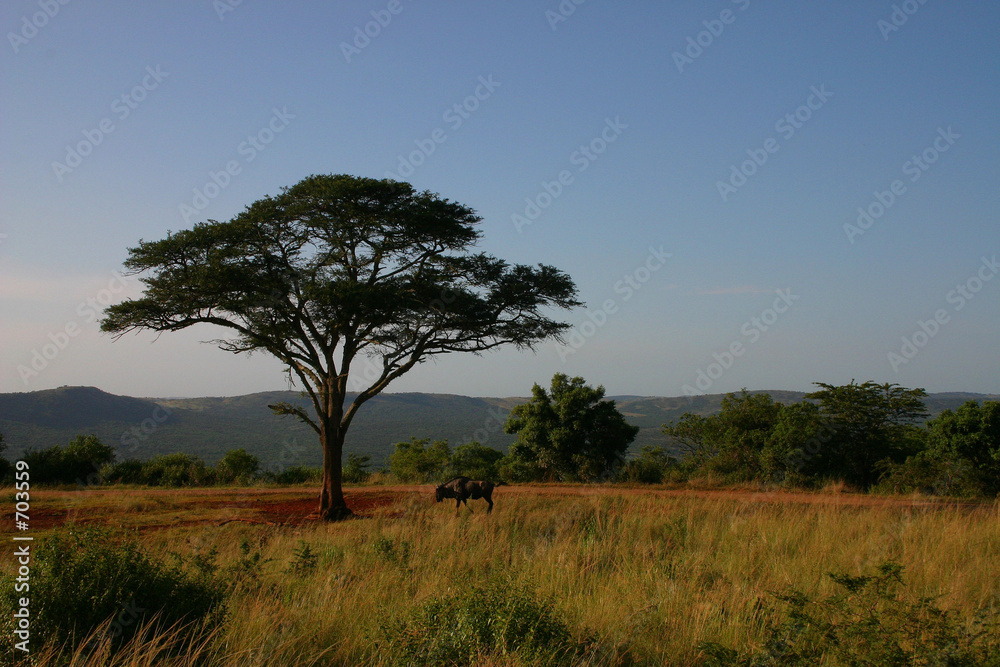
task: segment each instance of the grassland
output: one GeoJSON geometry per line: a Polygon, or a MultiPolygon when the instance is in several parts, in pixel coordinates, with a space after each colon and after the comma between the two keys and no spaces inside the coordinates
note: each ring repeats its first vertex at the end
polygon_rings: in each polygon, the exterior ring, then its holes
{"type": "MultiPolygon", "coordinates": [[[[347,497],[361,510],[359,519],[328,525],[310,519],[313,489],[143,490],[39,491],[33,498],[36,540],[65,521],[116,526],[135,532],[152,553],[202,557],[212,554],[221,571],[258,553],[259,576],[245,579],[230,596],[225,624],[176,663],[235,665],[391,665],[394,657],[385,649],[392,623],[410,618],[429,601],[499,578],[522,586],[549,602],[575,638],[591,647],[578,660],[586,664],[698,665],[705,657],[697,647],[703,640],[741,648],[760,645],[766,623],[777,615],[773,594],[793,588],[815,597],[834,592],[828,572],[863,573],[890,559],[905,567],[906,596],[936,598],[938,606],[967,613],[1000,604],[1000,504],[962,504],[922,499],[826,494],[528,486],[498,488],[496,512],[487,517],[480,502],[456,517],[451,503],[434,504],[430,487],[373,487],[350,489],[347,497]]],[[[154,664],[149,648],[121,653],[121,664],[154,664]]],[[[523,657],[492,655],[479,664],[524,665],[523,657]]]]}

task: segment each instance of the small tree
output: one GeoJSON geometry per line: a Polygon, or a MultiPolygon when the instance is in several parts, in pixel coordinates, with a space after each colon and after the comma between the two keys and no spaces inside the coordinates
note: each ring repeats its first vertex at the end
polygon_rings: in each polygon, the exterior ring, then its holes
{"type": "Polygon", "coordinates": [[[775,429],[785,409],[767,393],[750,394],[744,387],[740,394],[729,393],[723,398],[719,413],[706,417],[686,412],[676,424],[672,423],[663,427],[663,433],[672,439],[688,455],[685,464],[718,474],[731,481],[775,478],[783,469],[783,457],[777,449],[781,447],[774,437],[775,429]]]}
{"type": "Polygon", "coordinates": [[[450,476],[463,476],[478,480],[495,480],[499,478],[499,474],[497,465],[504,456],[500,451],[480,444],[475,441],[457,446],[452,454],[449,462],[450,476]]]}
{"type": "Polygon", "coordinates": [[[215,467],[218,480],[222,482],[235,482],[246,483],[256,477],[260,468],[259,458],[250,454],[243,448],[228,451],[215,467]]]}
{"type": "Polygon", "coordinates": [[[401,481],[423,483],[436,479],[440,480],[447,475],[447,468],[451,453],[447,440],[439,440],[431,443],[430,439],[423,439],[411,438],[410,442],[400,442],[395,444],[394,452],[388,458],[390,472],[401,481]]]}
{"type": "Polygon", "coordinates": [[[816,404],[807,400],[784,406],[774,425],[762,462],[762,467],[766,475],[775,478],[783,477],[786,482],[797,483],[809,483],[822,480],[824,468],[821,459],[832,443],[833,427],[825,423],[816,404]]]}
{"type": "Polygon", "coordinates": [[[618,479],[625,482],[648,484],[659,484],[665,482],[671,470],[677,468],[677,461],[665,451],[663,447],[647,445],[642,447],[640,454],[626,462],[619,471],[618,479]]]}
{"type": "Polygon", "coordinates": [[[460,352],[480,353],[509,343],[522,350],[559,335],[570,326],[546,316],[550,309],[577,308],[576,287],[568,275],[551,266],[514,265],[472,249],[481,236],[476,226],[481,220],[472,209],[395,181],[333,175],[309,177],[274,197],[261,198],[228,222],[210,221],[130,249],[125,265],[131,274],[146,273],[144,295],[107,308],[101,329],[119,337],[132,330],[177,331],[205,323],[227,330],[231,338],[215,340],[221,349],[235,353],[265,352],[279,359],[304,389],[312,409],[283,403],[271,406],[277,413],[298,417],[316,432],[323,451],[323,480],[318,511],[323,519],[336,520],[350,515],[341,490],[344,439],[359,408],[416,365],[436,355],[460,352]],[[364,356],[375,359],[376,375],[346,403],[352,367],[364,356]]]}
{"type": "Polygon", "coordinates": [[[101,467],[115,461],[115,450],[104,444],[94,435],[79,435],[64,447],[57,445],[47,449],[26,452],[23,458],[28,464],[32,473],[31,478],[33,482],[65,484],[84,483],[94,475],[100,471],[101,467]]]}
{"type": "Polygon", "coordinates": [[[603,400],[605,392],[603,386],[593,388],[585,385],[582,377],[569,378],[564,374],[556,373],[552,379],[550,393],[535,383],[531,401],[517,406],[512,410],[505,425],[505,432],[518,435],[518,440],[510,447],[508,467],[535,468],[543,479],[573,480],[591,480],[607,476],[621,463],[630,443],[636,438],[639,428],[628,424],[612,400],[603,400]]]}
{"type": "Polygon", "coordinates": [[[901,462],[921,448],[921,431],[913,424],[928,414],[923,402],[926,393],[922,388],[906,389],[894,384],[879,384],[869,381],[859,385],[852,381],[849,385],[837,386],[815,382],[823,390],[807,394],[806,398],[820,401],[820,413],[835,433],[831,447],[826,448],[818,460],[823,464],[825,474],[840,476],[847,482],[867,489],[877,482],[887,463],[901,462]]]}
{"type": "Polygon", "coordinates": [[[369,469],[371,457],[368,455],[358,455],[351,451],[347,456],[347,460],[343,468],[343,478],[345,482],[358,484],[366,482],[369,478],[371,474],[369,469]]]}
{"type": "Polygon", "coordinates": [[[662,432],[682,453],[686,465],[692,468],[697,468],[718,454],[718,448],[717,439],[714,433],[717,423],[708,417],[687,412],[682,415],[677,422],[662,425],[662,432]]]}
{"type": "Polygon", "coordinates": [[[1000,491],[1000,401],[986,401],[981,405],[976,401],[968,401],[954,411],[947,409],[926,425],[928,430],[926,458],[939,472],[932,485],[947,493],[949,487],[970,486],[987,495],[997,495],[1000,491]]]}

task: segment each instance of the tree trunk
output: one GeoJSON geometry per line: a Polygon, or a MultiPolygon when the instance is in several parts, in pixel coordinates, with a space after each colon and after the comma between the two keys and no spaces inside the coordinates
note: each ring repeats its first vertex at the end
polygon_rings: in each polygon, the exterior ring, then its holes
{"type": "Polygon", "coordinates": [[[353,516],[344,499],[342,488],[342,458],[344,434],[339,428],[326,425],[321,429],[320,438],[324,454],[323,469],[323,485],[320,496],[319,516],[322,520],[331,521],[339,521],[353,516]]]}

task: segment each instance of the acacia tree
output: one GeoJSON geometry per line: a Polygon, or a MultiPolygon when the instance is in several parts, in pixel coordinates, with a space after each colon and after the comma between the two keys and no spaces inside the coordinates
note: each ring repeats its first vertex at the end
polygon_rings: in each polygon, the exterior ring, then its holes
{"type": "Polygon", "coordinates": [[[900,462],[919,449],[920,430],[914,424],[928,415],[923,400],[927,394],[922,388],[908,389],[893,383],[879,384],[870,380],[858,385],[853,379],[850,384],[839,386],[823,383],[816,383],[822,390],[807,394],[805,398],[819,401],[821,415],[834,435],[832,444],[821,452],[820,464],[826,474],[838,475],[849,482],[867,490],[878,481],[880,465],[890,462],[900,462]]]}
{"type": "Polygon", "coordinates": [[[261,199],[227,222],[208,221],[130,249],[125,265],[130,274],[143,274],[144,295],[107,308],[101,329],[118,337],[131,330],[176,331],[201,323],[227,328],[232,337],[211,341],[232,353],[268,352],[286,365],[289,376],[299,382],[311,402],[312,410],[285,403],[270,406],[277,414],[294,415],[316,431],[324,453],[320,517],[333,521],[350,515],[341,490],[341,459],[345,436],[359,408],[397,378],[431,356],[455,352],[482,352],[502,345],[529,348],[550,337],[559,338],[569,325],[546,317],[546,309],[580,307],[572,279],[554,267],[513,265],[487,254],[471,251],[481,234],[475,226],[482,220],[472,209],[429,192],[416,192],[410,184],[340,175],[311,176],[273,197],[261,199]],[[381,361],[381,371],[347,404],[348,380],[360,355],[381,361]]]}

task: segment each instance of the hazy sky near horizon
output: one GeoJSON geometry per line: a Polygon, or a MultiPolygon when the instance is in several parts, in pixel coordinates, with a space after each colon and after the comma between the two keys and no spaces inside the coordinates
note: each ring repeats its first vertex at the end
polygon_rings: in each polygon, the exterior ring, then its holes
{"type": "Polygon", "coordinates": [[[588,307],[562,316],[575,327],[565,347],[546,341],[536,351],[444,356],[418,367],[388,389],[490,396],[525,395],[560,371],[606,387],[609,394],[672,395],[755,389],[809,390],[813,383],[873,380],[936,391],[1000,392],[1000,232],[1000,39],[1000,3],[967,0],[613,2],[572,0],[451,3],[407,0],[271,3],[232,0],[142,3],[11,0],[0,7],[2,95],[0,134],[0,392],[31,391],[65,385],[94,385],[112,393],[140,396],[232,395],[289,387],[279,363],[264,356],[235,356],[203,342],[219,335],[210,329],[110,339],[95,322],[103,305],[141,293],[139,281],[119,275],[129,247],[207,219],[228,220],[246,205],[316,172],[397,178],[473,207],[483,217],[481,249],[516,263],[551,263],[573,276],[588,307]]]}

